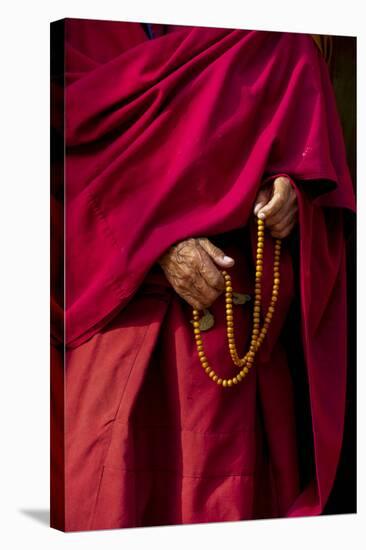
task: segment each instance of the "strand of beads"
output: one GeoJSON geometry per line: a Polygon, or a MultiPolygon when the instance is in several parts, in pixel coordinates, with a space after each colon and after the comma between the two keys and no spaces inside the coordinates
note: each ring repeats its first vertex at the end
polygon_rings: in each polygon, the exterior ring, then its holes
{"type": "Polygon", "coordinates": [[[255,284],[252,331],[249,350],[241,359],[238,355],[235,342],[234,329],[233,304],[233,291],[230,275],[224,271],[222,272],[225,280],[226,300],[226,316],[227,332],[229,351],[234,364],[242,369],[237,375],[230,378],[220,378],[214,370],[210,366],[204,351],[203,342],[200,329],[199,312],[196,308],[193,311],[193,324],[198,356],[202,366],[205,372],[213,382],[224,387],[231,387],[243,380],[248,373],[254,362],[255,355],[263,342],[266,335],[275,310],[275,305],[278,298],[280,281],[280,270],[279,272],[280,261],[281,241],[276,239],[274,247],[273,285],[271,299],[264,319],[263,326],[260,328],[261,296],[261,282],[263,270],[264,228],[264,222],[258,218],[255,284]]]}

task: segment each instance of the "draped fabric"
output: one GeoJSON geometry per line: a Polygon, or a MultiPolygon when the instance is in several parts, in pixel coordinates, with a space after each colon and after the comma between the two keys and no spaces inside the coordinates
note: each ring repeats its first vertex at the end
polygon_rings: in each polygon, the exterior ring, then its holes
{"type": "MultiPolygon", "coordinates": [[[[271,452],[272,464],[282,500],[269,515],[302,515],[321,513],[334,481],[343,432],[346,357],[345,278],[342,210],[355,208],[351,182],[346,163],[343,140],[327,68],[310,36],[297,34],[185,27],[175,27],[149,41],[140,24],[66,20],[66,277],[66,341],[69,351],[69,392],[66,396],[70,432],[86,438],[84,450],[69,450],[77,456],[69,482],[89,484],[93,467],[105,468],[103,476],[113,475],[113,481],[101,483],[99,512],[86,522],[88,527],[139,525],[136,500],[133,519],[125,517],[126,487],[135,494],[158,480],[121,480],[116,472],[130,472],[133,445],[128,432],[132,416],[138,416],[140,396],[153,361],[177,370],[178,376],[197,369],[189,323],[189,309],[172,291],[156,263],[160,255],[174,243],[189,237],[235,235],[229,242],[238,260],[233,273],[238,288],[250,291],[253,252],[241,250],[244,242],[253,243],[252,214],[254,200],[263,178],[282,172],[290,176],[299,198],[300,265],[298,286],[301,296],[301,334],[308,382],[314,447],[315,479],[300,491],[295,463],[292,397],[286,366],[286,353],[281,344],[281,332],[293,295],[293,259],[285,243],[281,271],[282,288],[271,333],[258,361],[257,373],[233,390],[235,404],[230,410],[230,397],[217,397],[222,391],[203,378],[184,394],[194,409],[181,410],[182,399],[169,404],[173,413],[189,423],[205,408],[216,407],[229,423],[249,413],[252,433],[256,433],[256,393],[261,404],[263,427],[271,452]],[[144,358],[135,360],[130,390],[118,394],[109,402],[102,377],[127,376],[116,356],[128,363],[133,353],[144,358]],[[114,340],[116,358],[105,366],[97,344],[105,335],[120,337],[122,351],[114,340]],[[77,425],[81,407],[91,423],[88,406],[96,402],[102,423],[93,433],[77,425]],[[169,310],[141,298],[150,285],[169,300],[169,310]],[[77,466],[89,458],[94,465],[84,479],[77,466]],[[172,358],[166,334],[174,335],[179,356],[172,358]],[[147,328],[142,352],[133,351],[134,341],[138,349],[141,327],[147,328]],[[240,391],[251,392],[247,412],[242,410],[240,391]],[[116,450],[108,427],[124,441],[122,448],[116,450]],[[119,502],[115,515],[102,512],[113,500],[119,502]],[[108,462],[111,451],[116,453],[109,471],[108,462]],[[117,482],[121,492],[109,494],[117,482]],[[250,266],[243,274],[237,263],[250,266]],[[125,326],[121,333],[110,327],[125,326]]],[[[226,514],[222,511],[233,487],[221,490],[216,476],[237,453],[256,452],[244,460],[251,473],[258,467],[260,441],[231,438],[233,455],[221,448],[219,462],[201,495],[216,495],[205,506],[192,503],[192,484],[184,486],[174,500],[181,503],[181,515],[172,512],[171,522],[264,517],[263,508],[239,503],[247,490],[251,501],[261,492],[238,484],[226,514]]],[[[211,352],[225,364],[223,318],[207,338],[211,352]]],[[[194,450],[194,438],[188,437],[171,444],[186,454],[194,450]]],[[[271,271],[264,273],[263,301],[270,297],[271,271]]],[[[272,264],[271,239],[266,237],[265,263],[272,264]]],[[[210,457],[210,444],[202,436],[197,448],[210,457]]],[[[200,465],[200,474],[211,469],[217,455],[200,465]]],[[[135,430],[141,440],[141,449],[148,451],[148,437],[135,430]]],[[[145,522],[170,521],[163,515],[145,522]]],[[[212,417],[201,431],[210,433],[212,417]]],[[[233,433],[233,424],[217,433],[233,433]]],[[[196,479],[188,461],[188,479],[196,479]]],[[[70,519],[71,528],[82,528],[70,519]]],[[[173,425],[181,430],[181,421],[173,425]]],[[[145,463],[139,471],[148,471],[145,463]]]]}

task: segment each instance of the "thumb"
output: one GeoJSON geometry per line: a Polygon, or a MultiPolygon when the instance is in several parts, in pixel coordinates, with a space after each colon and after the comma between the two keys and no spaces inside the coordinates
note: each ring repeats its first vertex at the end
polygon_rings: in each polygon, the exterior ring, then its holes
{"type": "Polygon", "coordinates": [[[235,263],[234,259],[230,257],[225,255],[225,254],[221,249],[214,245],[211,241],[206,238],[199,238],[198,241],[201,246],[209,255],[216,264],[222,267],[232,267],[235,263]]]}
{"type": "Polygon", "coordinates": [[[253,211],[254,215],[257,215],[260,209],[267,204],[270,198],[271,191],[270,186],[265,186],[267,187],[262,187],[258,193],[258,194],[255,201],[254,209],[253,211]]]}

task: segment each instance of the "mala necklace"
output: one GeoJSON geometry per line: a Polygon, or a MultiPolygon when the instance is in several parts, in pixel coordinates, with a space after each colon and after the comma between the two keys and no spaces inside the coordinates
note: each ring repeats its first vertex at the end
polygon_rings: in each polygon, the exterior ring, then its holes
{"type": "Polygon", "coordinates": [[[274,246],[273,283],[270,304],[267,310],[262,327],[260,325],[261,299],[261,282],[263,270],[264,226],[264,222],[258,218],[257,225],[257,243],[254,302],[253,313],[253,322],[251,338],[249,350],[242,358],[238,355],[235,342],[234,331],[233,304],[233,292],[230,275],[226,271],[222,271],[225,281],[226,295],[226,320],[229,351],[233,362],[237,367],[241,368],[240,372],[236,376],[229,378],[220,378],[210,366],[207,359],[204,349],[199,320],[200,316],[199,310],[193,309],[193,327],[198,356],[202,367],[210,379],[218,385],[224,387],[230,387],[242,381],[248,373],[254,362],[255,355],[263,342],[271,322],[275,307],[278,298],[280,282],[280,262],[281,240],[276,238],[274,246]]]}

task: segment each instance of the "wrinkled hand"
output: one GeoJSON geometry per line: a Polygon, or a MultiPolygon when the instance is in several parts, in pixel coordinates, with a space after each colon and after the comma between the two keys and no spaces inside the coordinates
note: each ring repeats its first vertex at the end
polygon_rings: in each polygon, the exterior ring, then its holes
{"type": "Polygon", "coordinates": [[[220,270],[232,267],[235,261],[227,255],[206,238],[190,238],[172,246],[160,259],[159,262],[168,280],[171,284],[176,292],[194,308],[201,310],[210,306],[222,292],[225,287],[225,282],[220,270]]]}
{"type": "Polygon", "coordinates": [[[265,225],[271,230],[271,235],[276,238],[282,239],[288,236],[297,222],[298,212],[297,198],[296,193],[287,177],[281,176],[275,179],[271,182],[262,187],[257,196],[254,209],[254,214],[265,221],[265,225]]]}

